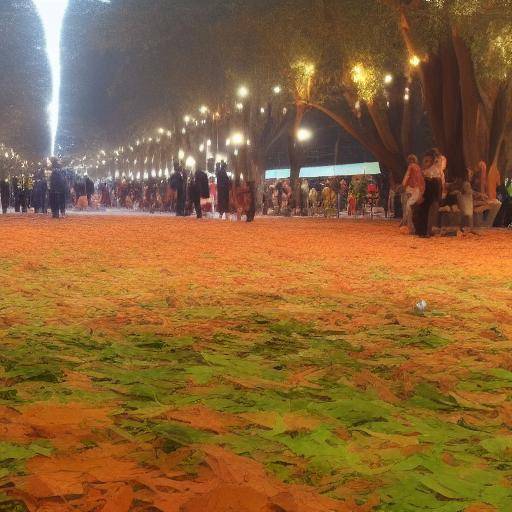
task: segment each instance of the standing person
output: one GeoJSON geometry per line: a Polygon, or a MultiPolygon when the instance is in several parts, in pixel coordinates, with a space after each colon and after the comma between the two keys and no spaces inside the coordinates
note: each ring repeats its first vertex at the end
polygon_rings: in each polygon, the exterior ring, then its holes
{"type": "Polygon", "coordinates": [[[184,216],[185,204],[184,186],[184,182],[183,173],[179,162],[175,160],[174,165],[174,171],[170,179],[170,186],[172,190],[176,192],[176,216],[184,216]]]}
{"type": "Polygon", "coordinates": [[[439,206],[444,186],[444,174],[440,164],[440,160],[436,158],[435,152],[431,150],[425,154],[422,164],[422,171],[425,182],[425,189],[423,197],[423,201],[415,210],[413,214],[414,218],[413,220],[416,234],[422,237],[431,237],[434,225],[437,225],[437,221],[439,214],[439,206]]]}
{"type": "Polygon", "coordinates": [[[411,154],[407,157],[408,164],[408,168],[402,182],[402,188],[406,191],[407,197],[403,219],[403,225],[408,226],[410,234],[414,234],[413,213],[413,207],[419,203],[422,200],[425,189],[425,181],[416,156],[411,154]]]}
{"type": "Polygon", "coordinates": [[[47,213],[46,205],[47,185],[46,180],[42,171],[41,171],[36,180],[34,185],[32,197],[34,198],[32,200],[35,213],[47,213]]]}
{"type": "Polygon", "coordinates": [[[283,205],[284,185],[282,181],[280,180],[276,183],[275,188],[277,195],[277,214],[280,216],[283,205]]]}
{"type": "Polygon", "coordinates": [[[219,214],[221,218],[226,214],[226,219],[228,218],[230,197],[230,190],[231,186],[230,179],[227,173],[227,164],[223,161],[222,161],[217,171],[217,187],[218,209],[219,214]]]}
{"type": "Polygon", "coordinates": [[[198,168],[193,175],[191,175],[189,192],[196,214],[197,218],[202,218],[201,199],[207,199],[209,196],[209,186],[207,174],[202,169],[198,168]]]}
{"type": "Polygon", "coordinates": [[[65,214],[66,188],[65,180],[57,160],[56,158],[52,158],[52,170],[50,178],[50,191],[49,196],[51,209],[53,218],[59,218],[59,213],[63,218],[65,214]]]}
{"type": "Polygon", "coordinates": [[[2,208],[2,212],[4,215],[7,214],[7,210],[9,205],[10,199],[10,188],[8,179],[6,178],[7,179],[2,179],[0,183],[0,197],[2,208]]]}
{"type": "Polygon", "coordinates": [[[86,175],[85,178],[85,190],[87,198],[88,206],[91,207],[92,196],[94,195],[95,189],[94,183],[88,175],[86,175]]]}
{"type": "Polygon", "coordinates": [[[198,219],[202,218],[201,201],[201,197],[199,180],[197,176],[198,171],[190,174],[189,181],[188,190],[190,202],[191,202],[195,211],[196,215],[198,219]]]}

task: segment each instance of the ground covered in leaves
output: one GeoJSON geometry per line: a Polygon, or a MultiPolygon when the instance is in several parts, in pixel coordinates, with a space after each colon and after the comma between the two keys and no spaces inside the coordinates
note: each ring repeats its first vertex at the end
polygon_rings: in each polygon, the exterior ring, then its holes
{"type": "Polygon", "coordinates": [[[326,512],[421,511],[512,511],[512,235],[508,232],[490,231],[478,236],[424,240],[401,235],[393,223],[287,219],[259,220],[252,225],[159,217],[45,219],[9,217],[0,220],[0,511],[326,512]],[[413,309],[418,299],[426,299],[429,307],[423,315],[413,309]]]}

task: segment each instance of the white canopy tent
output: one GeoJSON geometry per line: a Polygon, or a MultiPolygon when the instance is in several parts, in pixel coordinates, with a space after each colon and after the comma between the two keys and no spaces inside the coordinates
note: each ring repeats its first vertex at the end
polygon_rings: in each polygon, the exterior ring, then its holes
{"type": "MultiPolygon", "coordinates": [[[[305,167],[301,169],[300,176],[302,178],[316,178],[321,177],[344,176],[371,175],[380,175],[380,167],[378,162],[365,162],[363,163],[323,166],[305,167]]],[[[282,179],[286,179],[290,177],[290,168],[284,168],[282,169],[274,169],[266,171],[265,178],[269,180],[282,179]]]]}

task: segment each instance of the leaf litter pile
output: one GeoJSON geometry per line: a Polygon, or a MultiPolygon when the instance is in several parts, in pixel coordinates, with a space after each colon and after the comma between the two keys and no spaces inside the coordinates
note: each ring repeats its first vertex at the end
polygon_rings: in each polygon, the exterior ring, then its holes
{"type": "Polygon", "coordinates": [[[55,223],[46,218],[0,218],[0,339],[0,511],[329,512],[415,511],[476,512],[512,511],[512,256],[510,232],[491,231],[468,238],[421,240],[398,234],[395,224],[314,220],[260,220],[253,225],[168,218],[69,218],[55,223]],[[425,313],[416,312],[413,305],[423,298],[428,304],[425,313]]]}

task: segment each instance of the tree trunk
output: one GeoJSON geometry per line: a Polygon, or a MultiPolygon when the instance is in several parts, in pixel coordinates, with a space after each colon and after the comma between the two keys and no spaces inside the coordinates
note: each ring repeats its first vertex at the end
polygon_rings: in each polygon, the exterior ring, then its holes
{"type": "Polygon", "coordinates": [[[481,146],[481,138],[478,134],[479,128],[479,108],[481,100],[470,50],[454,29],[453,36],[453,44],[458,63],[459,68],[462,111],[462,126],[463,148],[466,166],[472,169],[476,169],[478,162],[484,158],[484,147],[481,146]]]}
{"type": "Polygon", "coordinates": [[[497,163],[502,143],[505,135],[511,102],[511,81],[508,81],[500,86],[495,102],[492,117],[489,138],[489,152],[487,157],[487,161],[490,166],[497,163]]]}
{"type": "Polygon", "coordinates": [[[295,120],[291,129],[288,135],[288,149],[290,168],[290,185],[292,192],[291,208],[296,209],[300,207],[300,171],[303,164],[304,153],[302,148],[297,140],[297,132],[300,126],[307,108],[306,104],[303,102],[298,102],[296,105],[295,120]]]}

